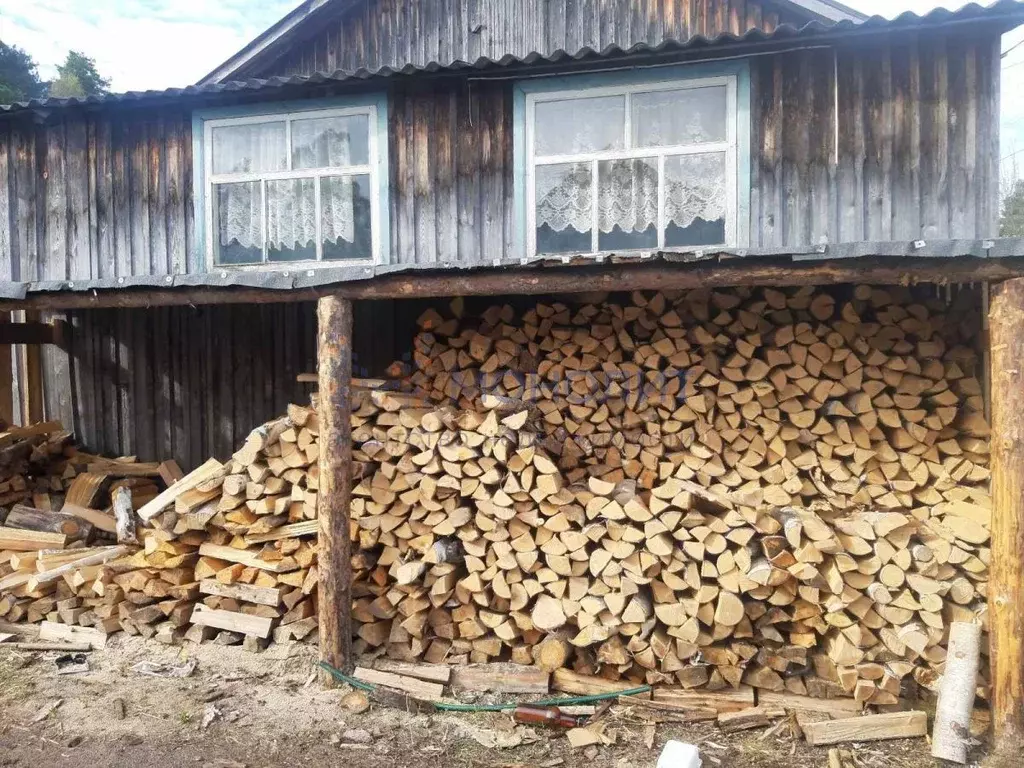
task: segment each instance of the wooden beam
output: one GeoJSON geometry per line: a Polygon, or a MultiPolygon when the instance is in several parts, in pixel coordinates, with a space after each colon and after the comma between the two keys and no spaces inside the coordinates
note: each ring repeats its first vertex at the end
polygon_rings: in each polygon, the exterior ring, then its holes
{"type": "Polygon", "coordinates": [[[322,287],[283,290],[224,287],[166,289],[125,288],[79,292],[36,292],[22,299],[0,301],[0,311],[23,309],[143,308],[147,307],[245,303],[280,303],[317,300],[327,295],[356,300],[416,298],[485,295],[527,295],[624,290],[670,290],[735,286],[786,286],[861,283],[882,285],[943,284],[1004,280],[1024,276],[1024,257],[985,259],[970,257],[946,258],[871,257],[813,261],[796,261],[748,257],[717,263],[680,263],[616,264],[596,266],[527,268],[486,268],[470,270],[405,273],[322,287]]]}
{"type": "Polygon", "coordinates": [[[991,362],[991,493],[992,497],[991,556],[988,591],[992,702],[992,718],[997,742],[1024,737],[1024,564],[1020,555],[1024,548],[1024,279],[1017,278],[994,286],[989,315],[991,362]]]}
{"type": "MultiPolygon", "coordinates": [[[[337,296],[328,296],[318,301],[318,351],[320,438],[318,516],[320,525],[318,570],[319,574],[318,593],[320,659],[339,670],[350,673],[353,667],[351,613],[350,504],[352,483],[351,478],[351,350],[353,318],[351,301],[337,296]]],[[[320,677],[324,685],[334,685],[334,677],[322,670],[320,677]]]]}
{"type": "Polygon", "coordinates": [[[53,324],[35,321],[20,323],[0,323],[0,345],[20,344],[31,345],[54,344],[62,343],[61,336],[53,324]]]}

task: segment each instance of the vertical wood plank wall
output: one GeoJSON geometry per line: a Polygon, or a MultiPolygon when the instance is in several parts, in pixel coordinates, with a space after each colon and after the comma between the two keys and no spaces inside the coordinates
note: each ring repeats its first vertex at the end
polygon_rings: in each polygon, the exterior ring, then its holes
{"type": "MultiPolygon", "coordinates": [[[[316,372],[316,331],[315,304],[305,303],[76,311],[70,314],[72,333],[69,400],[73,403],[73,424],[78,440],[91,450],[111,455],[138,455],[141,460],[176,459],[182,467],[194,467],[213,455],[223,460],[236,450],[252,428],[283,412],[289,402],[306,403],[315,386],[296,382],[297,374],[316,372]]],[[[360,302],[355,305],[354,376],[379,374],[407,349],[421,304],[414,302],[360,302]]]]}
{"type": "Polygon", "coordinates": [[[499,59],[507,55],[523,57],[536,51],[547,55],[560,51],[575,53],[585,48],[601,51],[612,45],[627,49],[639,43],[655,45],[666,39],[683,40],[700,35],[710,39],[724,33],[740,35],[752,28],[772,32],[781,22],[799,26],[811,18],[775,4],[743,0],[433,0],[377,0],[348,7],[313,26],[312,36],[296,42],[278,58],[240,73],[238,77],[259,77],[319,71],[354,70],[363,67],[373,70],[388,66],[398,69],[410,63],[421,66],[434,62],[446,64],[456,61],[474,62],[483,57],[499,59]]]}

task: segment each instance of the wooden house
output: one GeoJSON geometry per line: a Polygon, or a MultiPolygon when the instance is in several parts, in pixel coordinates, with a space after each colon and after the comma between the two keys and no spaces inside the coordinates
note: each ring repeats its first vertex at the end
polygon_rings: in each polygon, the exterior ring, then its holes
{"type": "MultiPolygon", "coordinates": [[[[1024,241],[998,239],[1000,35],[1024,21],[1024,5],[1008,0],[892,19],[868,18],[832,0],[308,0],[197,84],[178,89],[7,105],[0,117],[0,301],[20,321],[6,326],[6,342],[59,341],[21,354],[23,415],[61,417],[96,451],[178,459],[183,466],[229,452],[252,427],[308,393],[295,377],[317,366],[315,302],[321,300],[321,389],[337,439],[347,441],[344,389],[324,377],[348,375],[347,365],[325,365],[352,353],[355,370],[371,376],[408,351],[411,321],[429,298],[747,285],[985,283],[1024,276],[1024,241]]],[[[339,498],[322,502],[323,524],[343,531],[345,454],[341,450],[321,470],[338,473],[339,498]]],[[[1022,501],[1007,495],[1004,533],[1020,542],[1022,501]]],[[[1021,449],[1008,448],[995,483],[1024,471],[1021,449]]],[[[993,403],[995,430],[1017,416],[993,403]]],[[[1020,665],[1019,638],[997,664],[1020,665]]],[[[1020,340],[1001,359],[1024,364],[1020,340]]],[[[1010,625],[993,609],[993,636],[1010,625]]],[[[1017,605],[1022,588],[1003,584],[1017,605]]]]}

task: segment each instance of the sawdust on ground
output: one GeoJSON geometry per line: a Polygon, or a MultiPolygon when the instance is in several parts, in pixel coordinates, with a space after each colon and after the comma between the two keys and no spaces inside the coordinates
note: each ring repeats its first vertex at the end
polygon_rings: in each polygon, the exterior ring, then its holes
{"type": "MultiPolygon", "coordinates": [[[[827,768],[827,748],[813,748],[789,735],[786,728],[725,734],[712,725],[663,723],[656,725],[652,747],[645,743],[650,734],[628,707],[614,709],[606,722],[616,744],[572,750],[561,733],[514,725],[507,714],[412,714],[377,706],[356,715],[339,704],[347,689],[323,689],[313,674],[314,648],[274,646],[258,655],[236,647],[212,645],[172,647],[134,637],[114,636],[104,650],[89,654],[89,672],[57,676],[52,654],[0,650],[0,767],[55,765],[68,768],[216,766],[222,768],[293,766],[363,768],[383,766],[417,767],[536,766],[540,768],[651,768],[669,737],[698,744],[706,768],[827,768]],[[196,661],[195,671],[184,679],[147,676],[131,670],[140,660],[178,666],[196,661]]],[[[932,768],[926,739],[861,744],[853,749],[862,768],[932,768]]]]}

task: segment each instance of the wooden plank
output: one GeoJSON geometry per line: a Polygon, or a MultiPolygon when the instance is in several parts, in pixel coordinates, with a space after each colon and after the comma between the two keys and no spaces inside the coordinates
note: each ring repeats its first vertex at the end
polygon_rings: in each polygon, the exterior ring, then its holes
{"type": "Polygon", "coordinates": [[[38,638],[41,641],[60,641],[74,643],[88,643],[95,649],[104,649],[108,637],[103,632],[90,627],[68,625],[47,621],[43,621],[40,625],[40,630],[38,638]]]}
{"type": "Polygon", "coordinates": [[[657,686],[652,693],[652,701],[682,711],[698,708],[712,708],[718,713],[739,711],[755,706],[754,688],[744,685],[737,688],[718,691],[709,691],[657,686]]]}
{"type": "MultiPolygon", "coordinates": [[[[347,671],[352,667],[352,629],[351,625],[352,585],[350,526],[350,507],[352,484],[351,408],[350,385],[352,366],[352,303],[334,296],[321,298],[318,304],[318,350],[320,437],[318,510],[319,527],[318,592],[319,638],[321,659],[336,669],[347,671]]],[[[334,685],[334,677],[323,670],[319,678],[326,685],[334,685]]]]}
{"type": "Polygon", "coordinates": [[[454,668],[451,683],[454,688],[476,692],[527,693],[548,694],[550,678],[549,673],[536,667],[506,663],[492,663],[494,664],[462,665],[454,668]]]}
{"type": "Polygon", "coordinates": [[[216,459],[212,458],[175,483],[152,500],[141,507],[138,511],[139,516],[142,520],[147,522],[158,514],[171,504],[181,495],[202,482],[217,477],[226,472],[227,468],[216,459]]]}
{"type": "Polygon", "coordinates": [[[60,421],[37,422],[27,426],[13,427],[4,432],[0,433],[0,449],[19,441],[30,437],[45,436],[55,432],[61,432],[64,428],[60,421]]]}
{"type": "Polygon", "coordinates": [[[274,619],[254,616],[230,611],[211,609],[200,603],[195,605],[190,621],[194,625],[207,626],[262,638],[268,638],[274,626],[274,619]]]}
{"type": "Polygon", "coordinates": [[[757,703],[799,712],[828,714],[833,717],[847,717],[862,710],[862,704],[853,698],[828,699],[785,693],[774,692],[766,690],[759,690],[757,703]]]}
{"type": "Polygon", "coordinates": [[[992,669],[990,677],[994,728],[997,742],[1004,737],[1014,738],[1024,732],[1024,632],[1024,560],[1020,557],[1024,547],[1024,440],[1019,439],[1024,432],[1024,279],[1014,279],[993,287],[989,317],[991,364],[991,494],[992,498],[991,559],[987,592],[989,611],[989,653],[992,669]]]}
{"type": "Polygon", "coordinates": [[[925,736],[927,732],[927,714],[922,711],[910,711],[863,716],[801,724],[808,744],[817,746],[839,743],[846,741],[871,741],[925,736]]]}
{"type": "Polygon", "coordinates": [[[4,345],[21,344],[39,345],[46,344],[56,344],[59,340],[55,332],[54,324],[43,322],[25,322],[21,323],[0,323],[0,344],[4,345]]]}
{"type": "Polygon", "coordinates": [[[403,691],[415,697],[429,701],[439,700],[443,695],[444,686],[440,684],[392,673],[364,667],[356,667],[352,676],[363,682],[387,687],[403,691]]]}
{"type": "Polygon", "coordinates": [[[39,532],[0,526],[0,549],[19,551],[32,551],[53,548],[62,548],[66,545],[68,537],[64,534],[60,533],[39,532]]]}
{"type": "Polygon", "coordinates": [[[443,684],[448,684],[451,678],[452,668],[442,664],[431,664],[406,662],[384,658],[374,660],[372,667],[378,670],[443,684]]]}
{"type": "Polygon", "coordinates": [[[282,561],[271,562],[260,559],[254,551],[237,549],[227,546],[217,545],[207,542],[200,545],[199,552],[201,556],[211,557],[245,565],[274,573],[281,573],[297,569],[296,565],[289,566],[282,561]]]}
{"type": "Polygon", "coordinates": [[[76,504],[65,502],[60,511],[65,514],[72,515],[88,522],[98,529],[110,533],[116,533],[116,520],[112,515],[104,511],[93,509],[76,504]]]}
{"type": "Polygon", "coordinates": [[[213,579],[205,579],[199,582],[199,590],[204,594],[215,595],[275,607],[280,604],[282,596],[282,588],[260,587],[254,585],[238,583],[234,584],[223,584],[213,579]]]}
{"type": "Polygon", "coordinates": [[[132,551],[128,546],[114,546],[105,551],[85,556],[50,570],[37,574],[28,581],[28,590],[33,591],[46,584],[52,583],[60,579],[63,575],[91,565],[99,565],[116,559],[132,551]]]}
{"type": "Polygon", "coordinates": [[[246,544],[250,545],[290,538],[294,538],[316,534],[319,529],[319,520],[309,520],[280,526],[264,534],[246,535],[244,539],[246,544]]]}
{"type": "MultiPolygon", "coordinates": [[[[568,669],[559,669],[552,672],[551,686],[553,690],[582,695],[588,695],[627,690],[639,686],[630,682],[614,681],[599,677],[580,674],[568,669]]],[[[649,695],[642,695],[649,698],[649,695]]]]}

